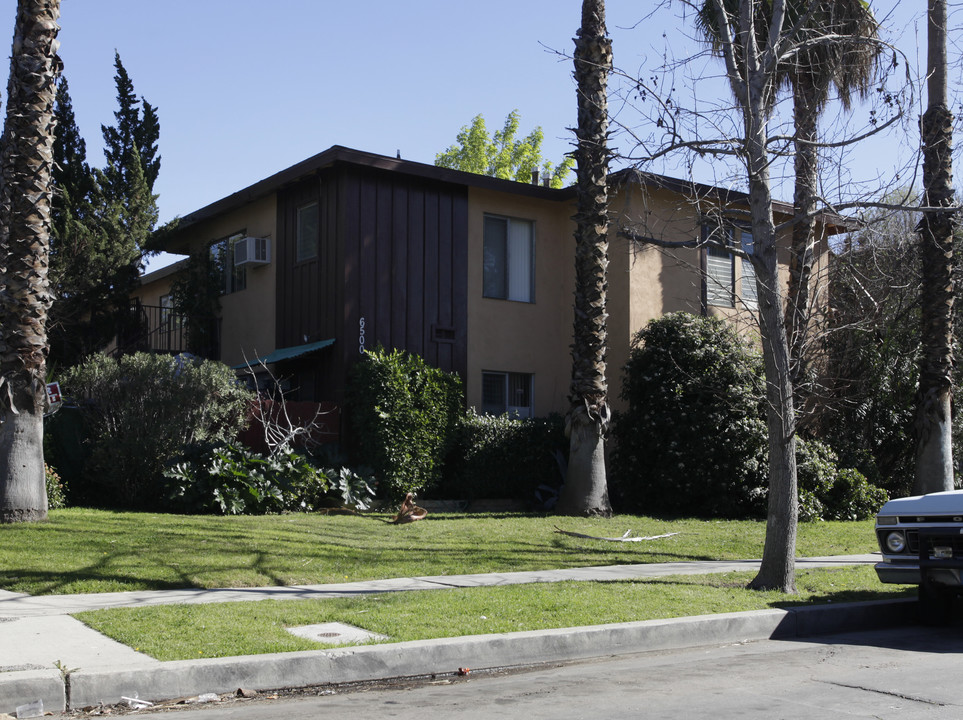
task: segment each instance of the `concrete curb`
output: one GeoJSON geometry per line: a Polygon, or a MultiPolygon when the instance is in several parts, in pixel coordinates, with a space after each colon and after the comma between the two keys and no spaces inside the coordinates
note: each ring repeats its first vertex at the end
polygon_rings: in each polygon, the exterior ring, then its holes
{"type": "Polygon", "coordinates": [[[450,675],[465,667],[474,670],[534,665],[661,650],[716,645],[755,640],[805,638],[825,634],[866,630],[912,623],[915,600],[908,599],[746,612],[541,631],[475,636],[268,655],[166,662],[145,669],[78,671],[70,675],[67,689],[56,671],[15,672],[0,676],[1,712],[12,712],[17,705],[43,698],[45,710],[54,711],[121,702],[122,696],[158,701],[207,693],[231,693],[241,687],[258,690],[272,690],[437,675],[450,675]]]}

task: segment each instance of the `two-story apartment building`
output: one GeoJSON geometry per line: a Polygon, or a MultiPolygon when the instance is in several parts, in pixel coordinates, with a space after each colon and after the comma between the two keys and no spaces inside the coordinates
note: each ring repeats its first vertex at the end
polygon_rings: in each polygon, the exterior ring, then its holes
{"type": "MultiPolygon", "coordinates": [[[[222,262],[219,358],[232,366],[261,357],[291,382],[295,399],[341,401],[347,370],[363,351],[379,344],[415,352],[440,368],[459,373],[465,383],[467,404],[481,411],[542,415],[567,409],[573,315],[574,263],[574,190],[500,180],[336,146],[184,217],[167,241],[167,251],[186,254],[209,248],[222,262]]],[[[752,236],[738,218],[745,217],[745,195],[632,172],[613,175],[609,278],[609,378],[614,398],[633,335],[651,319],[673,311],[719,314],[752,323],[755,285],[750,265],[729,253],[707,248],[666,251],[621,237],[619,227],[630,226],[640,235],[672,241],[695,240],[723,218],[721,231],[735,244],[751,250],[752,236]]],[[[184,263],[145,276],[137,295],[143,306],[169,306],[170,283],[184,263]]]]}

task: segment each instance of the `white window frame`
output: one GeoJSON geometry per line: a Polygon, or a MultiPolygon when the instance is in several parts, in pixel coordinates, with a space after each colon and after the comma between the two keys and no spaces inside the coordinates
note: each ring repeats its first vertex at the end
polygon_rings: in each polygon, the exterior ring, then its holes
{"type": "MultiPolygon", "coordinates": [[[[735,291],[734,258],[731,252],[724,251],[716,245],[708,244],[705,251],[705,297],[707,306],[722,307],[730,308],[735,307],[735,291]]],[[[732,245],[733,228],[704,225],[703,230],[704,235],[707,239],[712,233],[725,232],[724,241],[727,246],[732,245]]]]}
{"type": "MultiPolygon", "coordinates": [[[[742,258],[741,269],[740,299],[746,308],[754,310],[758,308],[758,298],[755,269],[750,258],[742,258]]],[[[743,228],[740,232],[740,248],[749,255],[753,255],[755,246],[754,239],[750,230],[743,228]]]]}
{"type": "Polygon", "coordinates": [[[483,222],[483,297],[529,303],[535,303],[535,221],[490,214],[485,214],[483,222]],[[489,232],[489,228],[497,224],[503,224],[505,229],[502,237],[492,237],[489,232]],[[496,272],[500,263],[505,263],[500,269],[501,277],[496,272]]]}

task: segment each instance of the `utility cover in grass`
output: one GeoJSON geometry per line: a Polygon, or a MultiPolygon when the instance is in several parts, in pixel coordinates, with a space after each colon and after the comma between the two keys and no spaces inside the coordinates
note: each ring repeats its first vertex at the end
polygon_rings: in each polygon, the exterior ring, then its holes
{"type": "Polygon", "coordinates": [[[289,632],[299,637],[321,643],[343,645],[362,644],[375,641],[390,639],[386,636],[371,632],[348,624],[336,622],[325,623],[287,628],[289,632]]]}

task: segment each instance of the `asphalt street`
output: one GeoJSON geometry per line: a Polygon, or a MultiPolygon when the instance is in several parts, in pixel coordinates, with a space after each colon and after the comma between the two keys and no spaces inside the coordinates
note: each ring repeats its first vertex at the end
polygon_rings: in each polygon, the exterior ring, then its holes
{"type": "Polygon", "coordinates": [[[321,696],[241,701],[175,713],[180,720],[242,720],[269,719],[302,720],[327,717],[422,719],[427,718],[524,718],[530,720],[648,718],[738,718],[742,720],[809,720],[835,718],[927,719],[958,718],[963,714],[963,688],[958,681],[963,672],[963,626],[939,629],[915,627],[827,636],[805,640],[768,640],[647,653],[560,665],[545,666],[523,672],[484,674],[407,686],[330,691],[321,696]]]}

